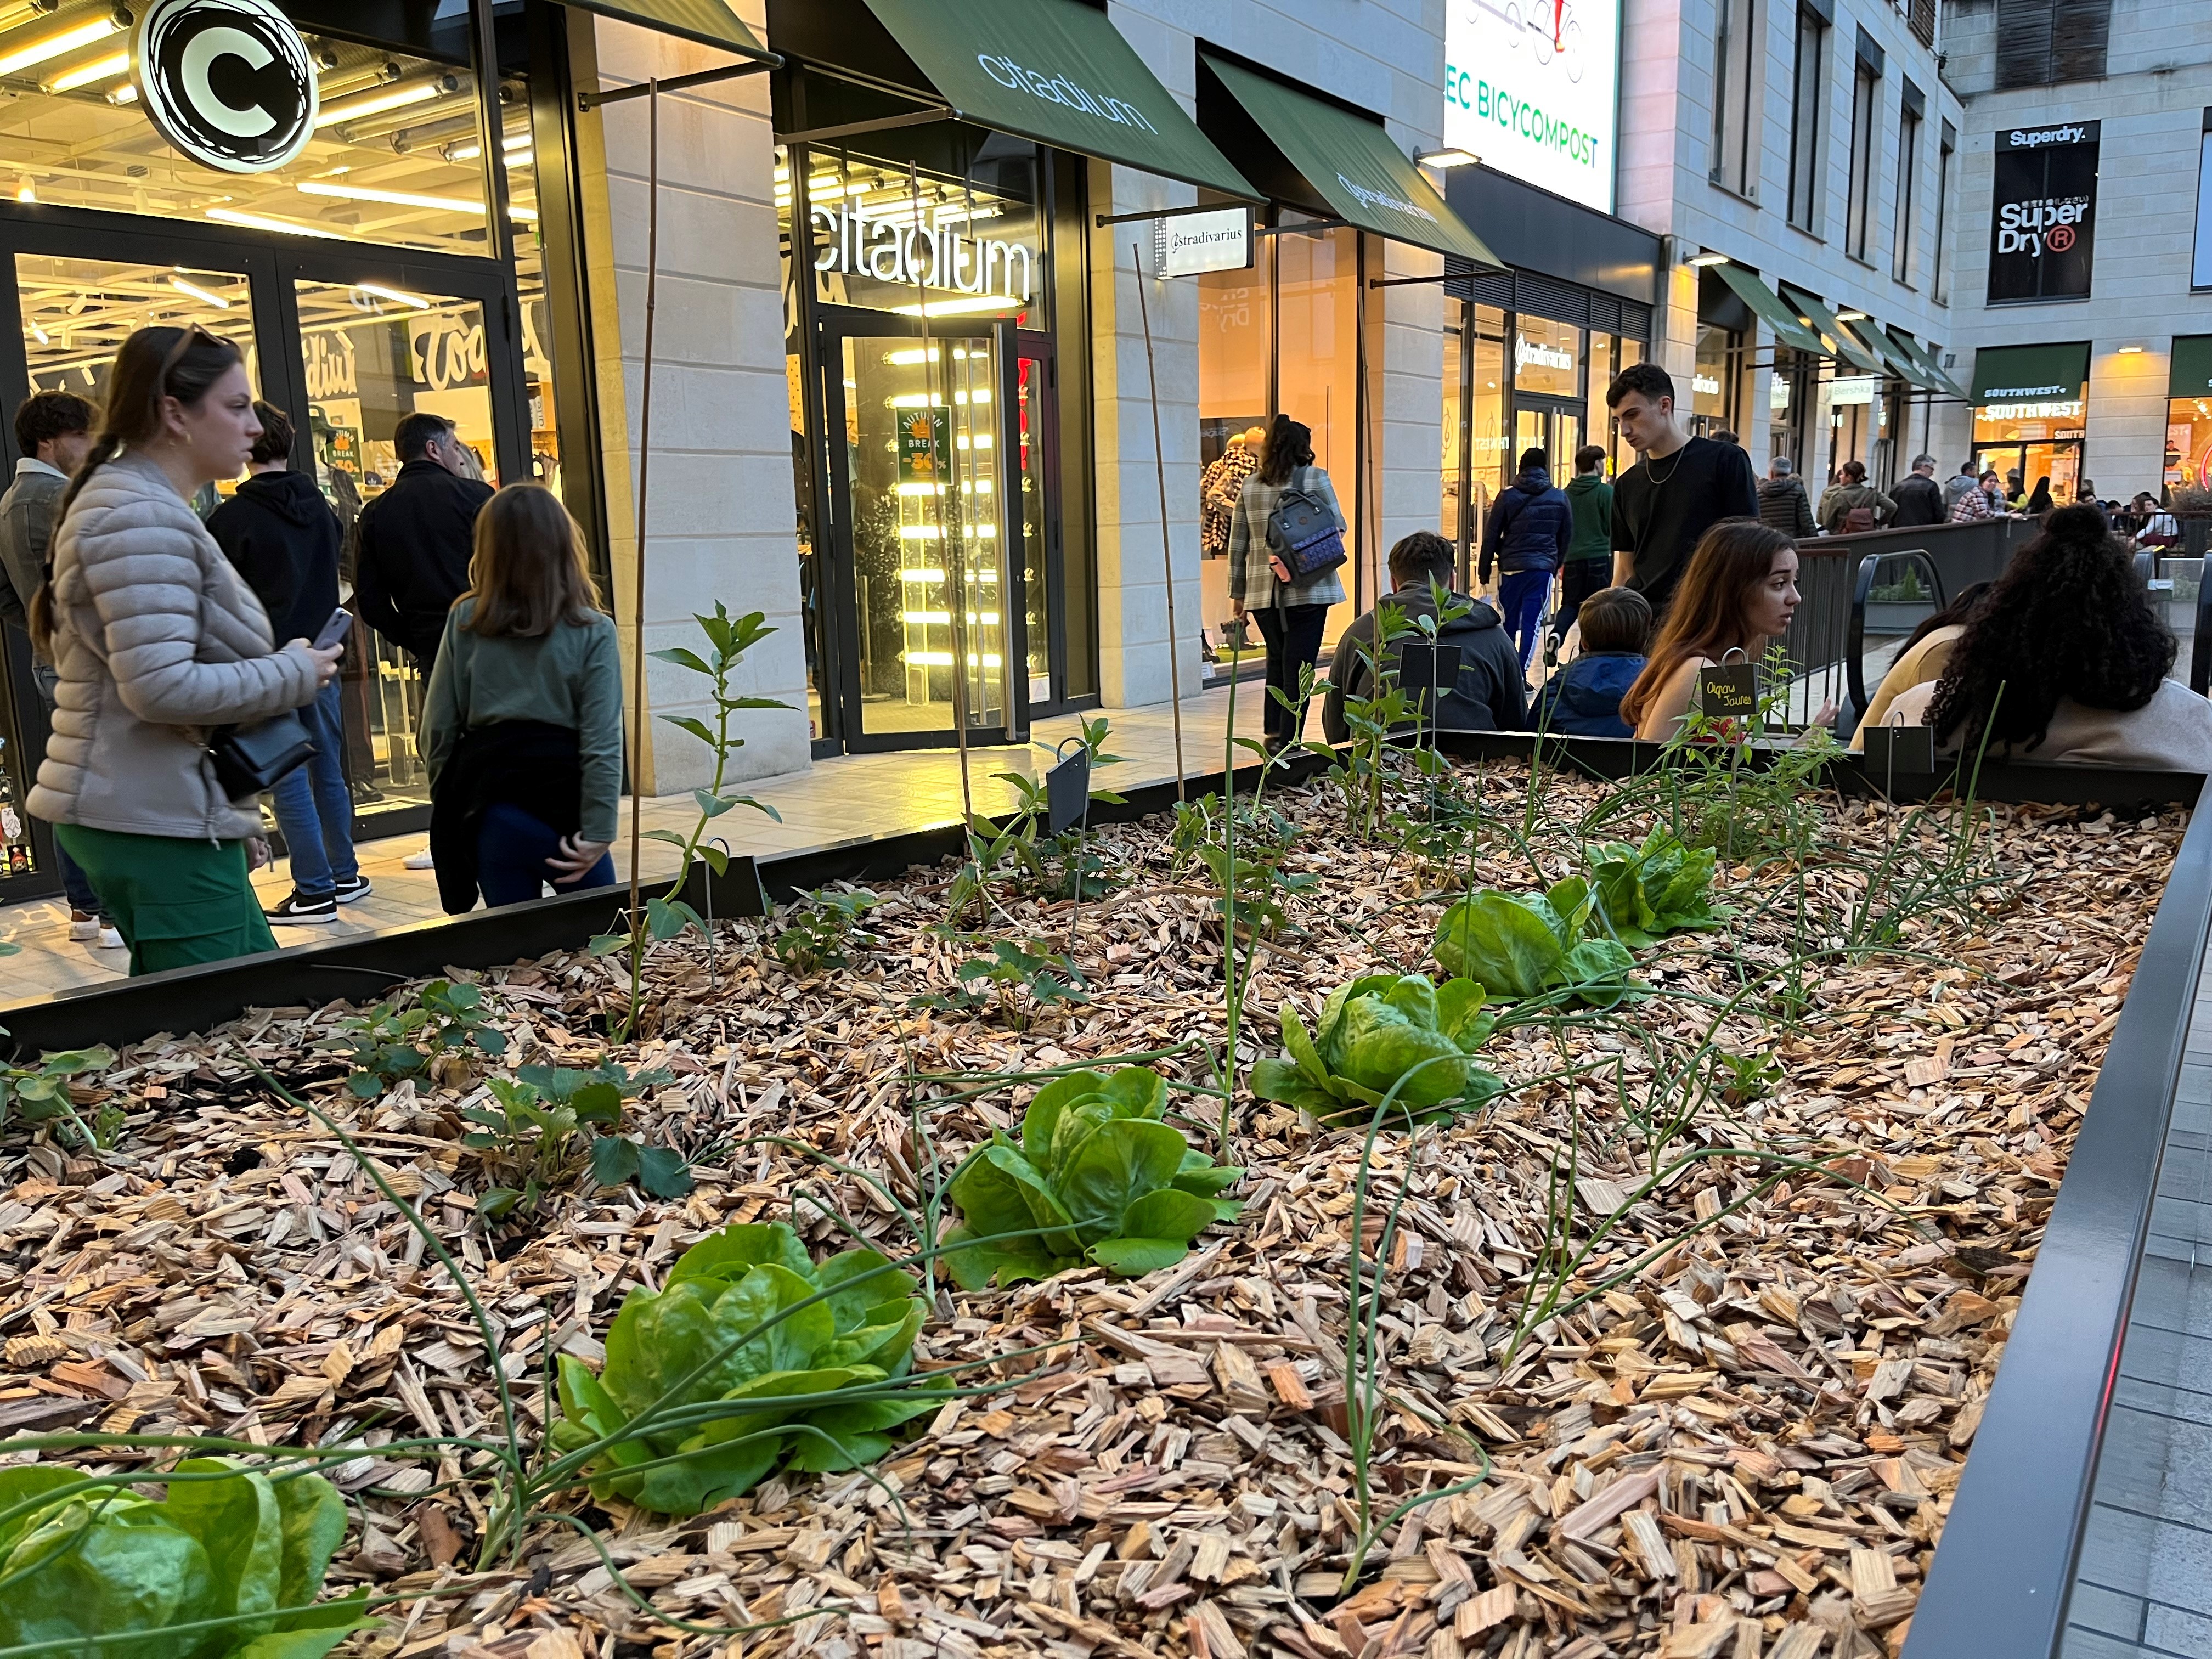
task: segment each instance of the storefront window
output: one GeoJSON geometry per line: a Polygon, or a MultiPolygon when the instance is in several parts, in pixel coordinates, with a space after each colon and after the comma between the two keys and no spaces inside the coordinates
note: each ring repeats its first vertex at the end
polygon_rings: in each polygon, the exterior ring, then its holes
{"type": "Polygon", "coordinates": [[[1606,448],[1608,457],[1605,470],[1608,477],[1616,477],[1636,460],[1635,453],[1619,436],[1605,394],[1621,370],[1644,358],[1644,345],[1640,340],[1595,332],[1590,337],[1587,419],[1585,441],[1606,448]]]}
{"type": "Polygon", "coordinates": [[[2061,503],[2070,501],[2081,471],[2086,396],[2078,393],[2075,398],[1975,406],[1974,411],[1974,449],[1978,470],[1996,469],[2002,476],[2008,495],[2016,489],[2023,495],[2031,495],[2039,481],[2047,478],[2053,497],[2061,503]]]}
{"type": "Polygon", "coordinates": [[[1475,328],[1468,445],[1469,456],[1470,559],[1479,548],[1481,529],[1493,500],[1513,476],[1508,435],[1504,313],[1498,308],[1479,305],[1472,307],[1475,328]]]}
{"type": "MultiPolygon", "coordinates": [[[[127,16],[99,0],[76,0],[48,12],[15,9],[31,21],[0,33],[0,54],[107,21],[113,31],[21,72],[0,107],[0,185],[19,201],[214,223],[324,239],[428,248],[480,256],[486,252],[486,196],[474,75],[465,66],[310,33],[306,43],[319,69],[320,109],[314,136],[295,161],[268,173],[220,173],[182,159],[158,138],[137,106],[127,61],[127,16]]],[[[534,222],[534,205],[514,207],[517,221],[534,222]]]]}
{"type": "Polygon", "coordinates": [[[1698,324],[1692,378],[1692,414],[1693,432],[1702,434],[1718,429],[1736,430],[1736,384],[1741,363],[1742,335],[1710,324],[1698,324]]]}
{"type": "Polygon", "coordinates": [[[2212,398],[2170,398],[2164,477],[2169,492],[2186,490],[2202,492],[2212,491],[2212,398]]]}
{"type": "Polygon", "coordinates": [[[100,404],[112,357],[128,335],[143,327],[199,325],[236,344],[245,355],[249,379],[258,386],[248,279],[241,274],[183,266],[18,254],[15,267],[29,382],[33,391],[69,391],[100,404]]]}
{"type": "Polygon", "coordinates": [[[1241,633],[1233,624],[1228,599],[1226,549],[1230,515],[1221,504],[1258,462],[1263,433],[1273,405],[1271,392],[1271,276],[1275,238],[1256,238],[1251,269],[1206,273],[1197,277],[1199,309],[1199,408],[1201,491],[1212,490],[1200,501],[1201,624],[1207,648],[1220,660],[1241,633]]]}
{"type": "Polygon", "coordinates": [[[1515,348],[1515,390],[1519,392],[1564,398],[1581,398],[1583,392],[1581,375],[1582,331],[1577,327],[1523,314],[1516,318],[1515,348]]]}

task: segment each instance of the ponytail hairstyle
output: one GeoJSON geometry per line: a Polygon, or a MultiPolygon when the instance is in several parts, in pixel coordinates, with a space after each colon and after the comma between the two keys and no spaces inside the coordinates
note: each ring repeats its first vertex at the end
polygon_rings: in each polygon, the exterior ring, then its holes
{"type": "Polygon", "coordinates": [[[1287,484],[1294,469],[1315,464],[1310,428],[1277,412],[1267,427],[1261,463],[1256,475],[1261,482],[1276,486],[1287,484]]]}
{"type": "MultiPolygon", "coordinates": [[[[196,325],[149,327],[133,331],[119,348],[108,372],[104,410],[94,443],[64,493],[56,521],[57,532],[94,472],[125,449],[146,446],[161,430],[164,398],[173,398],[185,407],[197,407],[215,383],[243,360],[236,346],[196,325]]],[[[53,612],[50,563],[48,574],[27,609],[30,631],[40,651],[51,657],[53,612]]]]}
{"type": "Polygon", "coordinates": [[[1965,747],[1978,749],[1984,741],[2033,750],[2042,742],[2060,699],[2069,698],[2089,708],[2127,713],[2147,706],[2175,660],[2177,646],[2135,573],[2124,544],[2113,536],[2096,507],[2075,504],[2052,511],[2041,533],[2021,547],[1987,593],[1954,647],[1930,705],[1929,720],[1941,744],[1961,731],[1965,747]]]}
{"type": "Polygon", "coordinates": [[[1641,674],[1620,702],[1620,718],[1633,728],[1684,663],[1699,657],[1717,659],[1726,650],[1747,647],[1751,634],[1745,619],[1747,598],[1771,573],[1776,555],[1796,548],[1792,537],[1753,520],[1734,519],[1717,523],[1697,544],[1641,674]]]}
{"type": "Polygon", "coordinates": [[[556,494],[536,483],[517,483],[500,489],[479,511],[475,524],[469,588],[460,598],[475,601],[465,629],[482,637],[542,638],[562,623],[582,624],[601,612],[600,599],[588,567],[582,532],[556,494]]]}

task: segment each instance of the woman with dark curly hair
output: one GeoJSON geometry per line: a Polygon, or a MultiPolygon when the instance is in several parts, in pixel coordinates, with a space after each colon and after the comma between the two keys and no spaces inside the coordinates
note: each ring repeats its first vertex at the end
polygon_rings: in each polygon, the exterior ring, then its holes
{"type": "Polygon", "coordinates": [[[1891,706],[1890,720],[1933,726],[1939,748],[1972,752],[1987,739],[1990,753],[2041,762],[2212,772],[2212,703],[2166,676],[2178,650],[2125,551],[2095,507],[2069,505],[2050,514],[2042,533],[2022,547],[1981,603],[1953,648],[1942,679],[1904,692],[1891,706]]]}

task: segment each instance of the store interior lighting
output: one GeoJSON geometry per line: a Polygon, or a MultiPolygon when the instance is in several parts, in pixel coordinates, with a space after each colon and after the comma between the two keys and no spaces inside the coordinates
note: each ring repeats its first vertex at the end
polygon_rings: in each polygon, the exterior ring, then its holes
{"type": "MultiPolygon", "coordinates": [[[[462,213],[482,216],[487,211],[483,203],[467,198],[395,191],[321,180],[306,180],[296,183],[293,188],[304,194],[398,206],[410,206],[462,213]]],[[[511,204],[509,215],[517,221],[533,222],[538,216],[534,210],[511,204]]]]}
{"type": "Polygon", "coordinates": [[[129,73],[130,58],[126,50],[106,53],[56,75],[52,80],[42,82],[43,89],[50,93],[67,92],[100,81],[109,81],[129,73]]]}
{"type": "Polygon", "coordinates": [[[374,283],[363,282],[353,284],[356,290],[397,302],[417,309],[427,310],[431,308],[432,302],[426,298],[374,283]]]}
{"type": "Polygon", "coordinates": [[[355,94],[321,106],[313,122],[317,129],[418,104],[452,90],[450,76],[439,76],[355,94]]]}
{"type": "Polygon", "coordinates": [[[294,221],[222,206],[206,208],[204,217],[239,228],[309,236],[323,240],[351,240],[343,234],[320,225],[294,221]]]}
{"type": "Polygon", "coordinates": [[[0,77],[11,76],[99,41],[118,32],[120,26],[112,13],[48,34],[0,56],[0,77]]]}
{"type": "Polygon", "coordinates": [[[230,301],[189,280],[182,275],[173,274],[169,279],[170,286],[178,291],[218,309],[228,311],[231,307],[230,301]]]}
{"type": "MultiPolygon", "coordinates": [[[[927,313],[930,318],[1024,309],[1029,302],[1005,295],[982,295],[948,296],[930,300],[927,305],[927,313]]],[[[909,316],[922,314],[923,304],[917,302],[892,308],[896,314],[909,316]]]]}
{"type": "Polygon", "coordinates": [[[15,3],[0,3],[0,33],[9,32],[44,17],[51,16],[58,8],[58,0],[15,0],[15,3]]]}

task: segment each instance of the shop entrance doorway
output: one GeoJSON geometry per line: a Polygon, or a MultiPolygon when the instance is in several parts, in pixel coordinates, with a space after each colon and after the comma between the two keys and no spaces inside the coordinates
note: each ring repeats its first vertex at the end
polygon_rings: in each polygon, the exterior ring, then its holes
{"type": "Polygon", "coordinates": [[[1009,323],[932,318],[927,342],[917,319],[856,308],[825,306],[819,310],[828,447],[828,562],[821,572],[821,678],[836,705],[834,732],[850,751],[951,745],[962,711],[969,742],[1023,741],[1032,702],[1050,699],[1052,609],[1044,527],[1056,518],[1047,494],[1050,356],[1009,323]]]}
{"type": "Polygon", "coordinates": [[[2008,495],[2013,491],[2013,474],[2020,475],[2019,493],[2023,499],[2032,496],[2039,479],[2048,477],[2053,501],[2058,506],[2072,503],[2082,467],[2082,441],[2075,439],[1976,446],[1974,453],[1976,473],[1995,469],[2008,495]]]}
{"type": "Polygon", "coordinates": [[[1562,488],[1573,475],[1573,455],[1583,445],[1584,410],[1580,407],[1563,401],[1532,400],[1524,395],[1516,398],[1514,450],[1506,461],[1505,483],[1517,476],[1518,458],[1530,447],[1544,449],[1553,483],[1562,488]]]}
{"type": "MultiPolygon", "coordinates": [[[[101,214],[56,213],[39,222],[0,219],[0,308],[12,308],[19,325],[0,346],[0,408],[10,410],[33,391],[70,391],[99,404],[115,349],[137,327],[199,325],[239,345],[258,396],[290,412],[298,431],[291,465],[315,478],[345,528],[398,472],[392,432],[401,416],[422,410],[450,418],[492,484],[531,477],[532,448],[513,280],[489,261],[240,233],[149,231],[101,214]]],[[[428,785],[415,742],[423,686],[406,655],[367,627],[357,627],[343,668],[347,762],[360,837],[416,830],[428,824],[428,785]]],[[[22,814],[20,805],[47,734],[45,711],[30,676],[27,638],[9,629],[3,644],[13,716],[0,732],[0,826],[7,843],[0,902],[14,897],[9,884],[29,877],[39,891],[53,887],[46,829],[22,814]]],[[[341,592],[353,596],[349,538],[341,592]]]]}

